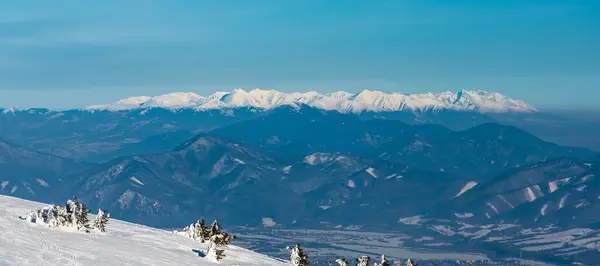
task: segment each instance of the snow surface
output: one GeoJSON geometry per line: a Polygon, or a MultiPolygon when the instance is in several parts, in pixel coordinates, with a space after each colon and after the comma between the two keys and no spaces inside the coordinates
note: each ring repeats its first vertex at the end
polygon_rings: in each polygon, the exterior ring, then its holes
{"type": "Polygon", "coordinates": [[[205,253],[209,245],[199,243],[187,238],[162,230],[116,220],[109,220],[106,233],[88,233],[69,231],[69,229],[53,228],[20,220],[18,217],[36,209],[43,208],[46,204],[29,201],[7,196],[0,196],[0,265],[289,265],[272,258],[238,247],[231,245],[224,248],[226,257],[221,261],[216,263],[199,256],[199,252],[205,253]]]}
{"type": "Polygon", "coordinates": [[[338,92],[322,94],[313,91],[301,93],[284,93],[274,90],[255,89],[248,91],[237,89],[230,92],[218,92],[205,97],[192,92],[177,92],[153,97],[141,96],[123,99],[111,104],[88,106],[85,110],[104,110],[115,111],[145,108],[163,108],[172,109],[189,108],[197,110],[204,110],[228,108],[249,107],[264,109],[269,109],[284,105],[295,105],[304,104],[326,110],[335,110],[345,113],[358,113],[365,111],[385,112],[392,111],[414,111],[445,110],[476,111],[486,113],[511,112],[532,112],[537,110],[523,101],[511,99],[498,93],[479,90],[474,91],[464,90],[456,92],[448,91],[436,94],[432,93],[417,94],[387,93],[376,91],[364,90],[358,93],[338,92]]]}
{"type": "Polygon", "coordinates": [[[454,198],[456,198],[462,195],[471,189],[478,185],[478,183],[474,181],[471,181],[467,183],[454,198]]]}

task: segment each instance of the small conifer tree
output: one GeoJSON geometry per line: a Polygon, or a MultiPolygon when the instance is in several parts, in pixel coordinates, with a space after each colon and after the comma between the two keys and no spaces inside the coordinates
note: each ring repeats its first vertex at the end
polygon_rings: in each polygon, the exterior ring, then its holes
{"type": "MultiPolygon", "coordinates": [[[[295,266],[308,266],[310,265],[310,261],[308,256],[304,253],[303,249],[301,248],[299,244],[298,244],[294,246],[296,247],[291,248],[291,252],[290,259],[291,264],[295,266]]],[[[288,249],[290,249],[289,246],[288,249]]]]}
{"type": "Polygon", "coordinates": [[[209,237],[215,236],[216,235],[220,235],[222,233],[221,226],[216,218],[215,220],[212,224],[209,230],[209,237]]]}
{"type": "Polygon", "coordinates": [[[339,266],[348,266],[348,263],[346,259],[344,258],[340,258],[342,259],[337,259],[336,262],[337,264],[338,262],[339,266]]]}
{"type": "Polygon", "coordinates": [[[209,240],[209,234],[208,229],[206,226],[205,220],[201,216],[200,218],[195,225],[194,235],[194,239],[203,243],[208,240],[209,240]]]}
{"type": "Polygon", "coordinates": [[[362,256],[357,259],[357,266],[370,266],[370,257],[368,256],[362,256]]]}
{"type": "Polygon", "coordinates": [[[225,257],[224,250],[218,247],[222,246],[219,242],[218,237],[219,239],[219,235],[214,235],[216,236],[212,236],[209,240],[209,244],[207,252],[207,257],[216,261],[218,261],[224,258],[225,257]]]}
{"type": "Polygon", "coordinates": [[[382,255],[381,258],[381,262],[378,264],[374,264],[377,266],[390,266],[390,264],[386,258],[385,255],[382,255]]]}
{"type": "Polygon", "coordinates": [[[73,199],[67,201],[66,207],[66,211],[68,215],[67,218],[68,222],[72,224],[77,230],[82,231],[86,231],[89,223],[88,215],[90,211],[86,208],[84,204],[78,201],[77,197],[73,197],[73,199]]]}
{"type": "Polygon", "coordinates": [[[94,227],[97,231],[104,232],[106,231],[106,225],[108,222],[110,218],[110,213],[107,212],[107,211],[100,209],[99,209],[95,219],[94,222],[94,227]]]}

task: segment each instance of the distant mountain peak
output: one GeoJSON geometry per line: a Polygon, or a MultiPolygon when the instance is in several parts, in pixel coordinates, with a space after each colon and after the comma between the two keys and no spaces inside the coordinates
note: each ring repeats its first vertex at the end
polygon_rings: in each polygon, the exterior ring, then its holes
{"type": "Polygon", "coordinates": [[[410,111],[450,110],[461,111],[472,111],[490,113],[517,112],[535,112],[535,108],[522,101],[512,99],[498,93],[479,90],[463,90],[456,92],[447,91],[440,93],[406,94],[394,92],[390,93],[365,89],[355,94],[342,91],[324,94],[313,91],[305,92],[285,93],[275,90],[265,90],[256,88],[249,91],[241,89],[236,89],[230,92],[217,92],[206,97],[190,92],[177,92],[152,97],[146,96],[132,97],[120,100],[112,104],[89,106],[86,110],[102,110],[117,111],[148,108],[161,108],[172,109],[191,108],[199,111],[214,109],[247,107],[249,108],[270,109],[284,105],[297,105],[302,104],[326,110],[334,110],[344,113],[359,113],[365,111],[381,112],[410,111]]]}

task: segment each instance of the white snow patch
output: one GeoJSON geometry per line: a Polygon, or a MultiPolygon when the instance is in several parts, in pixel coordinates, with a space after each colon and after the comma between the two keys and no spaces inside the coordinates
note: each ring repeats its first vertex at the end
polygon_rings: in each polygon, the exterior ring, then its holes
{"type": "Polygon", "coordinates": [[[171,265],[175,266],[186,265],[225,265],[287,265],[289,264],[233,245],[224,247],[226,257],[217,264],[197,255],[197,251],[205,253],[209,246],[205,243],[200,243],[165,230],[157,229],[112,219],[108,223],[106,233],[90,234],[70,231],[26,222],[16,217],[44,207],[46,204],[28,201],[8,196],[0,196],[0,205],[3,209],[0,213],[0,224],[3,228],[0,252],[1,265],[139,265],[171,265]]]}
{"type": "Polygon", "coordinates": [[[559,204],[559,209],[561,209],[565,206],[565,202],[567,198],[570,195],[568,194],[565,195],[560,199],[559,204]]]}
{"type": "Polygon", "coordinates": [[[444,242],[440,242],[442,243],[428,243],[424,244],[424,246],[437,247],[448,246],[452,246],[452,244],[444,242]]]}
{"type": "Polygon", "coordinates": [[[571,181],[572,177],[568,177],[563,179],[552,181],[548,183],[549,191],[551,193],[555,192],[558,188],[567,184],[571,181]]]}
{"type": "Polygon", "coordinates": [[[483,241],[486,242],[492,242],[503,241],[512,239],[512,237],[501,236],[499,237],[489,237],[485,240],[483,241]]]}
{"type": "Polygon", "coordinates": [[[486,202],[486,205],[492,209],[492,210],[498,214],[500,213],[496,207],[492,204],[490,202],[486,202]]]}
{"type": "Polygon", "coordinates": [[[431,227],[430,228],[430,229],[440,234],[447,236],[452,236],[456,234],[449,226],[441,225],[435,225],[431,227]]]}
{"type": "Polygon", "coordinates": [[[549,188],[549,192],[552,193],[558,189],[558,187],[556,181],[553,181],[548,183],[549,188]]]}
{"type": "Polygon", "coordinates": [[[521,250],[526,251],[533,251],[537,252],[541,251],[557,249],[562,248],[564,245],[564,243],[551,243],[553,244],[540,245],[534,246],[530,246],[521,248],[521,250]]]}
{"type": "Polygon", "coordinates": [[[501,231],[511,228],[516,227],[519,225],[513,224],[500,224],[495,228],[492,230],[497,231],[501,231]]]}
{"type": "Polygon", "coordinates": [[[399,223],[401,223],[407,225],[418,225],[421,221],[421,216],[410,216],[412,217],[407,217],[399,219],[399,223]]]}
{"type": "Polygon", "coordinates": [[[585,182],[590,178],[596,176],[592,174],[588,174],[590,175],[583,176],[581,179],[581,182],[585,182]]]}
{"type": "Polygon", "coordinates": [[[268,217],[264,217],[266,218],[262,218],[262,222],[263,226],[268,227],[273,227],[277,225],[273,219],[268,217]]]}
{"type": "Polygon", "coordinates": [[[436,239],[435,238],[427,236],[425,236],[418,239],[415,239],[415,242],[432,241],[436,239]]]}
{"type": "Polygon", "coordinates": [[[516,207],[512,204],[508,201],[508,199],[507,201],[505,197],[499,194],[496,196],[501,199],[504,202],[512,209],[513,209],[516,207]]]}
{"type": "Polygon", "coordinates": [[[393,178],[396,176],[397,176],[397,174],[392,174],[387,176],[383,179],[387,179],[385,180],[393,178]]]}
{"type": "Polygon", "coordinates": [[[247,164],[245,162],[237,158],[234,158],[234,161],[240,164],[247,164]]]}
{"type": "Polygon", "coordinates": [[[290,170],[291,172],[292,166],[293,165],[291,165],[283,167],[282,171],[286,174],[289,174],[290,170]]]}
{"type": "Polygon", "coordinates": [[[479,230],[475,232],[472,233],[463,231],[458,233],[459,234],[464,236],[469,237],[472,239],[478,239],[483,237],[486,236],[492,232],[492,230],[486,229],[482,229],[484,230],[479,230]]]}
{"type": "Polygon", "coordinates": [[[38,178],[36,178],[36,180],[41,186],[45,187],[49,187],[48,183],[42,179],[38,178]]]}
{"type": "Polygon", "coordinates": [[[313,166],[322,164],[327,163],[344,156],[338,156],[335,154],[318,152],[305,156],[303,162],[305,163],[313,166]]]}
{"type": "Polygon", "coordinates": [[[130,180],[140,185],[144,185],[144,183],[140,181],[140,180],[135,177],[131,177],[130,180]]]}
{"type": "Polygon", "coordinates": [[[351,188],[355,188],[356,186],[355,182],[352,180],[348,180],[347,186],[351,188]]]}
{"type": "Polygon", "coordinates": [[[377,175],[375,173],[375,169],[371,167],[365,170],[365,171],[371,175],[372,177],[377,178],[377,175]]]}
{"type": "Polygon", "coordinates": [[[526,199],[530,202],[532,202],[536,200],[538,196],[543,196],[543,195],[539,186],[537,185],[535,185],[531,187],[527,187],[524,191],[526,199]]]}
{"type": "Polygon", "coordinates": [[[544,204],[540,211],[541,215],[544,216],[546,215],[546,211],[548,207],[548,206],[547,202],[546,204],[544,204]]]}
{"type": "Polygon", "coordinates": [[[467,213],[454,213],[454,215],[458,218],[469,218],[474,217],[474,214],[472,213],[465,212],[467,213]]]}
{"type": "Polygon", "coordinates": [[[454,198],[456,198],[462,195],[466,192],[478,185],[478,183],[474,181],[469,181],[460,191],[454,198]]]}

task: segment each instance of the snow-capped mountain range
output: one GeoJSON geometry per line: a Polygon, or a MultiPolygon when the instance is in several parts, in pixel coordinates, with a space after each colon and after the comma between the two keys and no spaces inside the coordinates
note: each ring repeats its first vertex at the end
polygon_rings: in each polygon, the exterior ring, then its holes
{"type": "Polygon", "coordinates": [[[255,89],[248,91],[241,89],[236,89],[230,92],[217,92],[205,97],[192,92],[176,92],[153,97],[143,96],[126,98],[111,104],[88,106],[85,110],[102,110],[117,111],[151,108],[182,109],[186,108],[200,111],[213,109],[246,107],[264,109],[270,109],[284,105],[298,105],[302,104],[326,110],[334,110],[344,113],[359,113],[365,111],[383,112],[406,111],[435,111],[440,110],[473,111],[485,113],[522,112],[536,112],[535,108],[520,100],[514,100],[498,93],[477,90],[473,91],[463,90],[456,92],[447,91],[441,93],[407,94],[365,90],[355,94],[342,91],[324,94],[313,91],[301,93],[285,93],[274,90],[255,89]]]}

